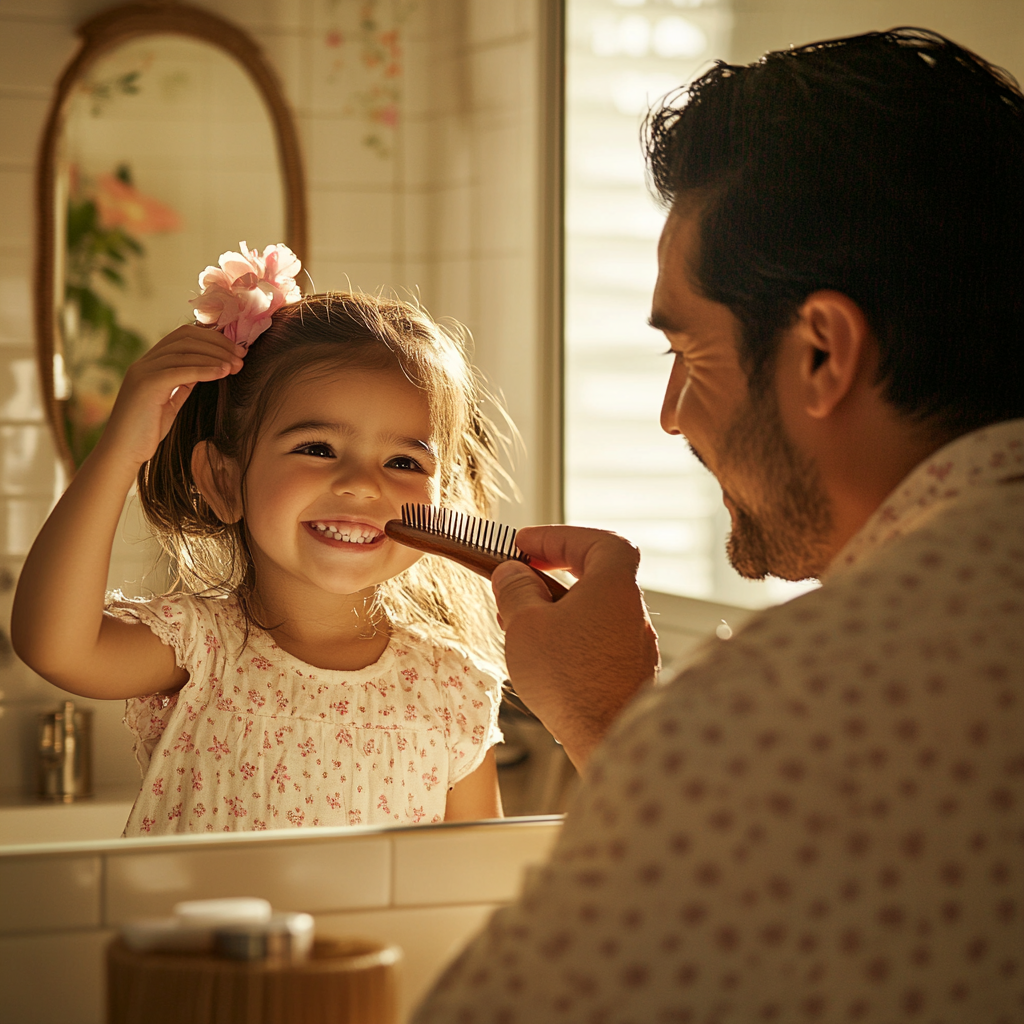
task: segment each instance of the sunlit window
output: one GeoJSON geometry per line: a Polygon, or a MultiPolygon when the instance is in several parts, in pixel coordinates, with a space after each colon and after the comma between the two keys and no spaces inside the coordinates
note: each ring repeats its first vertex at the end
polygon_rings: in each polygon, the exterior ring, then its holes
{"type": "Polygon", "coordinates": [[[641,583],[648,589],[754,607],[785,600],[808,587],[771,580],[759,583],[742,580],[725,560],[724,545],[729,522],[717,483],[689,452],[684,442],[661,433],[657,419],[669,366],[663,337],[646,325],[656,274],[656,244],[665,216],[647,192],[639,135],[640,124],[651,102],[695,77],[714,58],[728,59],[732,21],[731,0],[567,0],[566,223],[566,418],[565,485],[566,517],[570,523],[615,529],[642,548],[641,583]]]}

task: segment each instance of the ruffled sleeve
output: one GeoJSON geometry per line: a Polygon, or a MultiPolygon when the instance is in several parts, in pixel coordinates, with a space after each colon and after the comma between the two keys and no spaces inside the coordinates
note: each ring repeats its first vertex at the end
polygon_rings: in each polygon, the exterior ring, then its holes
{"type": "MultiPolygon", "coordinates": [[[[118,590],[106,595],[105,612],[123,622],[146,625],[161,641],[174,650],[176,664],[193,674],[196,662],[197,638],[201,639],[206,632],[209,615],[200,600],[186,595],[175,595],[150,599],[128,599],[118,590]]],[[[179,693],[152,695],[127,699],[123,721],[134,738],[133,751],[144,776],[157,745],[177,704],[179,693]]]]}
{"type": "Polygon", "coordinates": [[[449,714],[448,728],[449,788],[467,777],[480,766],[488,749],[504,739],[498,724],[498,713],[501,701],[501,682],[494,673],[458,651],[450,650],[445,652],[438,665],[437,678],[445,693],[449,714]]]}

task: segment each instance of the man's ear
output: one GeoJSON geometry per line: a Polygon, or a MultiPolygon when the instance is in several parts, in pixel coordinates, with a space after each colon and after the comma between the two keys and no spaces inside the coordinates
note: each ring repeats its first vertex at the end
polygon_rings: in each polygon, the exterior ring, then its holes
{"type": "Polygon", "coordinates": [[[192,476],[199,490],[216,517],[226,524],[235,523],[242,517],[240,474],[236,462],[222,454],[211,441],[202,441],[195,445],[192,454],[192,476]]]}
{"type": "Polygon", "coordinates": [[[860,378],[867,373],[873,374],[874,361],[877,355],[873,333],[861,308],[845,294],[830,290],[819,290],[808,296],[798,311],[798,322],[790,333],[790,342],[795,345],[795,367],[802,406],[808,415],[816,419],[823,419],[830,415],[849,393],[860,378]]]}

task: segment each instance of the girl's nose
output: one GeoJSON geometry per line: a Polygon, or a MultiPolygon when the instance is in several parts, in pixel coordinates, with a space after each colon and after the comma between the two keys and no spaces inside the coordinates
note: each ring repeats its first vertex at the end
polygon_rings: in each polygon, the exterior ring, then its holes
{"type": "Polygon", "coordinates": [[[338,496],[349,495],[362,499],[374,499],[380,497],[380,488],[375,476],[367,467],[358,464],[349,463],[341,465],[332,482],[332,492],[338,496]]]}

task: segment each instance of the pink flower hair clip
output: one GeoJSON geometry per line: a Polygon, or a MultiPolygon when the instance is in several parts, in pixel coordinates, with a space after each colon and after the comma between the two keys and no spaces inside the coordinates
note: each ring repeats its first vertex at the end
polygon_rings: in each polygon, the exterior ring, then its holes
{"type": "Polygon", "coordinates": [[[195,319],[201,324],[214,326],[246,352],[260,334],[270,327],[273,314],[282,306],[299,301],[303,297],[295,279],[301,268],[301,262],[288,247],[282,244],[268,245],[261,255],[249,250],[245,241],[240,244],[241,252],[225,252],[219,258],[220,267],[208,266],[198,277],[200,293],[193,298],[195,319]]]}

